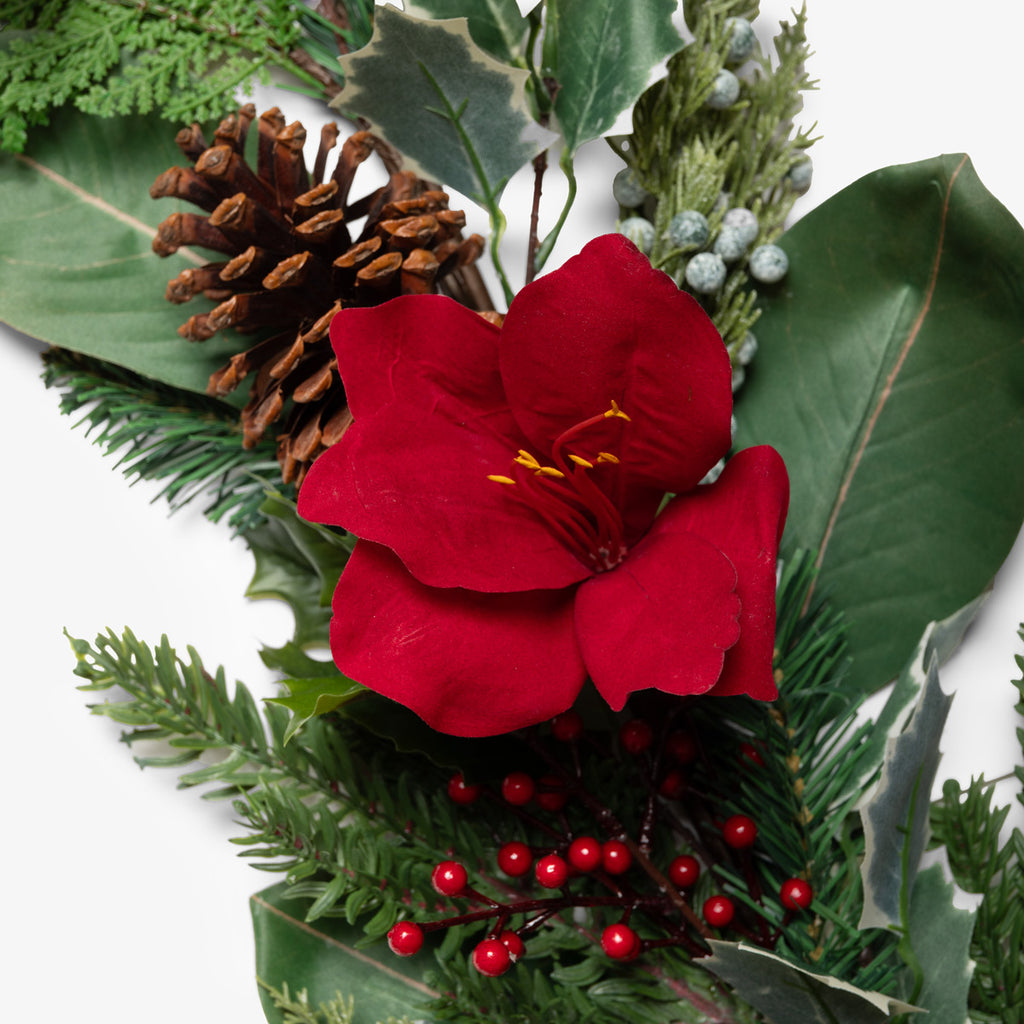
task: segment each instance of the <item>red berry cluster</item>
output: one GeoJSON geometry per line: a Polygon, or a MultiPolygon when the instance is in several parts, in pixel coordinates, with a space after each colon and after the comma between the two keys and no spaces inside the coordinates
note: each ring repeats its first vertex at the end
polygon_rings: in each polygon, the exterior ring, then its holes
{"type": "MultiPolygon", "coordinates": [[[[435,864],[430,880],[438,895],[466,901],[477,908],[444,919],[420,924],[403,919],[387,933],[391,950],[406,957],[420,950],[426,932],[478,921],[492,922],[486,935],[473,950],[471,961],[478,972],[494,978],[505,973],[525,952],[524,939],[555,915],[575,908],[594,908],[617,917],[600,931],[600,946],[610,959],[626,962],[655,946],[679,945],[695,956],[705,955],[714,929],[730,929],[763,946],[773,946],[781,929],[770,930],[765,917],[750,930],[751,902],[764,905],[756,859],[758,828],[753,818],[737,813],[715,823],[713,830],[686,829],[699,847],[659,866],[654,858],[652,837],[659,806],[681,801],[688,792],[687,768],[702,757],[699,745],[689,731],[669,728],[660,733],[647,720],[636,718],[623,723],[617,737],[617,751],[640,772],[649,795],[640,828],[632,834],[583,784],[580,749],[589,738],[580,715],[571,710],[550,721],[550,737],[569,752],[570,767],[535,735],[534,750],[550,764],[551,771],[536,778],[523,770],[509,771],[495,791],[456,773],[448,782],[447,792],[454,804],[465,807],[485,797],[496,801],[531,830],[547,837],[540,843],[509,838],[496,851],[490,886],[512,892],[504,902],[472,888],[466,866],[453,859],[435,864]],[[715,890],[716,847],[747,877],[749,899],[741,914],[733,897],[715,890]],[[590,812],[606,838],[574,831],[565,812],[570,800],[590,812]],[[698,912],[691,903],[706,872],[713,878],[698,912]],[[559,817],[558,827],[534,815],[531,806],[559,817]],[[649,923],[642,936],[632,921],[638,913],[649,923]],[[521,889],[536,885],[533,893],[521,889]]],[[[789,878],[777,894],[785,915],[783,923],[810,906],[814,892],[803,878],[789,878]]],[[[738,751],[739,763],[754,770],[765,763],[759,749],[746,742],[738,751]]]]}

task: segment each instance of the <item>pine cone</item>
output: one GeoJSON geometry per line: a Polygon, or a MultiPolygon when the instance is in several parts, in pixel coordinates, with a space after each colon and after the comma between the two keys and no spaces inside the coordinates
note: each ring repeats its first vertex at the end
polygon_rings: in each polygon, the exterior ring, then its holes
{"type": "Polygon", "coordinates": [[[307,133],[299,122],[289,125],[276,107],[259,117],[256,171],[244,159],[245,142],[256,109],[249,103],[221,123],[210,147],[196,124],[178,133],[176,143],[194,167],[174,166],[159,176],[149,191],[153,198],[172,196],[194,204],[210,214],[174,213],[160,224],[152,249],[162,256],[192,244],[224,254],[225,260],[182,272],[168,284],[166,299],[182,304],[201,292],[219,304],[210,312],[191,316],[178,330],[189,341],[203,341],[224,328],[261,333],[261,339],[211,376],[207,393],[226,396],[247,377],[254,377],[250,397],[241,415],[244,447],[253,447],[272,424],[279,424],[278,455],[284,482],[300,483],[311,461],[339,438],[351,420],[327,333],[332,316],[343,307],[376,305],[398,295],[444,291],[474,310],[494,309],[474,264],[485,244],[479,234],[463,239],[464,213],[448,209],[448,195],[401,168],[397,151],[365,130],[344,140],[334,173],[325,181],[327,158],[340,136],[336,123],[324,125],[312,175],[306,168],[302,148],[307,133]],[[352,202],[349,193],[356,170],[374,151],[381,157],[389,176],[388,184],[352,202]],[[365,217],[362,229],[355,238],[349,225],[365,217]]]}

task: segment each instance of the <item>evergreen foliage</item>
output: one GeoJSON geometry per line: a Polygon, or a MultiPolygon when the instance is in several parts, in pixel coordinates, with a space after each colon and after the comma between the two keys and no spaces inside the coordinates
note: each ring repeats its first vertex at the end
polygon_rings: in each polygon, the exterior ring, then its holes
{"type": "MultiPolygon", "coordinates": [[[[286,983],[282,983],[281,989],[277,989],[263,981],[259,981],[260,986],[269,994],[275,1007],[282,1012],[284,1024],[353,1024],[354,1002],[351,996],[347,1001],[339,995],[325,1003],[321,1003],[314,1007],[310,1004],[306,990],[300,990],[293,998],[286,983]]],[[[400,1020],[390,1016],[384,1024],[414,1024],[405,1016],[400,1020]]]]}
{"type": "Polygon", "coordinates": [[[335,93],[340,82],[339,52],[363,45],[369,37],[373,0],[349,0],[332,4],[342,28],[297,0],[167,0],[161,4],[143,0],[49,0],[45,3],[0,0],[0,148],[16,152],[24,149],[29,127],[48,124],[50,111],[70,102],[86,113],[107,116],[155,111],[170,121],[185,123],[219,118],[235,105],[234,94],[257,80],[268,82],[270,69],[282,69],[294,76],[306,93],[319,97],[335,93]]]}
{"type": "Polygon", "coordinates": [[[128,479],[167,481],[161,492],[174,511],[203,494],[209,501],[204,513],[214,522],[224,518],[236,532],[248,531],[266,521],[260,509],[271,481],[279,477],[273,442],[265,441],[252,450],[243,450],[237,412],[225,403],[145,378],[123,368],[62,349],[52,348],[45,355],[45,384],[62,388],[60,407],[62,414],[83,413],[76,425],[84,425],[107,455],[118,455],[117,464],[128,479]]]}
{"type": "MultiPolygon", "coordinates": [[[[759,4],[750,0],[688,0],[683,9],[694,40],[669,61],[667,78],[648,89],[635,106],[632,135],[609,140],[653,198],[653,209],[644,209],[656,228],[650,260],[682,284],[685,266],[692,253],[673,246],[667,231],[674,215],[694,209],[707,217],[713,242],[727,207],[746,207],[758,217],[759,232],[753,246],[771,242],[781,234],[787,216],[798,193],[786,177],[813,141],[808,131],[793,132],[793,119],[802,107],[801,93],[814,87],[803,67],[809,52],[805,33],[806,11],[794,12],[794,21],[782,23],[775,39],[775,67],[769,55],[755,55],[750,72],[742,71],[743,100],[722,111],[705,105],[719,73],[725,66],[730,37],[728,18],[756,18],[759,4]]],[[[702,298],[732,354],[736,352],[759,315],[743,260],[731,266],[724,286],[714,299],[702,298]]]]}

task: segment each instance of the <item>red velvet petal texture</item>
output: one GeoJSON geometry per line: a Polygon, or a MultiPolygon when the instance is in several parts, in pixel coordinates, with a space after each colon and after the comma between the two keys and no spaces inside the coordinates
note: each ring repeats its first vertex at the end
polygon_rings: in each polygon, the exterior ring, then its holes
{"type": "Polygon", "coordinates": [[[424,587],[409,575],[392,552],[381,546],[359,541],[335,591],[331,629],[332,652],[339,669],[349,677],[410,708],[436,730],[460,736],[494,736],[545,720],[571,707],[584,681],[584,670],[575,639],[572,614],[573,590],[537,592],[519,595],[487,595],[424,587]]]}
{"type": "Polygon", "coordinates": [[[500,368],[510,406],[534,449],[547,452],[560,432],[606,409],[614,399],[631,418],[619,445],[620,420],[611,420],[585,435],[590,451],[607,450],[621,458],[631,483],[679,493],[693,487],[729,448],[732,400],[730,363],[723,341],[699,305],[658,270],[624,236],[608,235],[595,239],[564,266],[523,289],[512,303],[500,336],[500,368]]]}
{"type": "Polygon", "coordinates": [[[700,535],[725,552],[736,568],[739,578],[737,590],[742,603],[740,640],[727,654],[721,678],[710,693],[717,696],[744,694],[760,700],[774,700],[778,694],[771,667],[775,640],[775,600],[777,555],[788,506],[789,490],[788,476],[781,456],[768,445],[743,450],[729,460],[718,482],[674,499],[651,530],[685,530],[700,535]]]}
{"type": "Polygon", "coordinates": [[[576,629],[586,668],[599,691],[614,711],[621,710],[631,693],[648,687],[679,695],[704,693],[714,686],[721,673],[726,649],[737,642],[740,601],[736,594],[737,574],[728,558],[707,541],[690,534],[665,533],[646,537],[616,569],[599,575],[581,585],[576,596],[576,629]]]}
{"type": "Polygon", "coordinates": [[[458,420],[464,418],[453,406],[477,410],[504,409],[506,404],[498,370],[498,328],[446,296],[401,296],[377,307],[344,309],[332,319],[330,333],[350,409],[356,419],[373,413],[389,403],[398,402],[434,409],[440,404],[447,417],[458,420]]]}
{"type": "Polygon", "coordinates": [[[423,417],[414,409],[392,406],[373,416],[356,419],[343,438],[314,463],[300,491],[299,513],[307,519],[341,525],[363,539],[388,545],[420,583],[438,587],[461,587],[490,593],[560,588],[586,578],[591,572],[550,534],[533,512],[516,499],[516,488],[488,480],[490,474],[508,474],[517,446],[469,426],[452,423],[439,416],[423,417]]]}

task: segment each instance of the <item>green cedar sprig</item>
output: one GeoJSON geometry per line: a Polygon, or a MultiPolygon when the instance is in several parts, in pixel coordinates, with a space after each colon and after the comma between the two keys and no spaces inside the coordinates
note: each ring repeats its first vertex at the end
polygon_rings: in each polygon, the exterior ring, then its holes
{"type": "MultiPolygon", "coordinates": [[[[694,209],[707,218],[713,243],[727,206],[747,207],[759,218],[759,235],[752,245],[769,243],[778,237],[798,192],[790,183],[787,175],[814,141],[809,131],[793,131],[793,119],[802,107],[801,92],[814,88],[803,66],[809,54],[805,31],[806,11],[794,12],[793,22],[783,22],[774,41],[776,60],[774,68],[768,55],[755,56],[753,73],[743,72],[744,99],[723,111],[706,106],[729,45],[728,18],[737,17],[751,20],[757,16],[758,4],[749,0],[689,0],[683,9],[694,40],[669,61],[667,78],[648,89],[635,106],[632,135],[610,141],[653,198],[645,212],[656,228],[651,261],[683,284],[683,271],[691,253],[672,246],[667,229],[675,214],[694,209]]],[[[758,316],[755,294],[742,261],[732,266],[722,289],[714,299],[703,298],[731,353],[735,353],[758,316]]]]}
{"type": "Polygon", "coordinates": [[[29,127],[48,124],[49,112],[71,101],[83,112],[104,116],[155,111],[174,123],[219,119],[234,103],[234,94],[257,80],[268,82],[270,69],[282,69],[291,74],[302,92],[323,99],[339,89],[338,51],[362,46],[369,39],[373,0],[334,1],[335,24],[297,0],[163,0],[56,0],[43,4],[14,0],[0,0],[0,148],[18,153],[24,149],[29,127]]]}
{"type": "Polygon", "coordinates": [[[83,425],[108,455],[118,455],[117,465],[129,480],[166,481],[159,495],[167,499],[173,512],[202,495],[209,501],[203,512],[214,522],[224,518],[237,533],[250,530],[266,521],[259,509],[273,481],[280,481],[273,443],[265,440],[250,450],[244,450],[236,410],[219,401],[141,377],[126,369],[62,349],[52,348],[45,353],[45,385],[62,389],[60,408],[63,414],[83,413],[75,425],[83,425]]]}
{"type": "MultiPolygon", "coordinates": [[[[325,1003],[320,1003],[314,1008],[309,1002],[306,990],[300,990],[293,998],[285,981],[279,990],[261,979],[257,979],[258,984],[267,992],[276,1008],[283,1012],[283,1024],[353,1024],[355,1010],[353,997],[345,999],[339,994],[325,1003]]],[[[409,1018],[404,1016],[400,1019],[389,1016],[384,1024],[414,1024],[409,1018]]]]}

